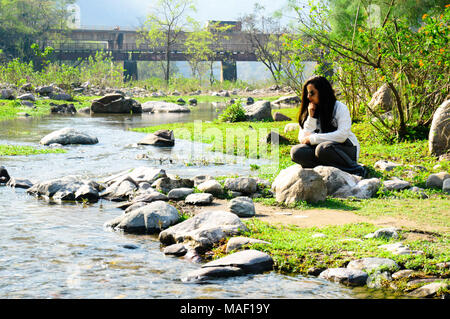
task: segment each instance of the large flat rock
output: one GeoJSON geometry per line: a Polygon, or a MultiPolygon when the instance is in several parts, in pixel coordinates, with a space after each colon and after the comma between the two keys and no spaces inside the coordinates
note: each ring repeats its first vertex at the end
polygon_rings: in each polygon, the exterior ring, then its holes
{"type": "Polygon", "coordinates": [[[232,213],[224,211],[204,211],[186,220],[163,231],[159,235],[159,240],[165,245],[169,245],[177,243],[187,243],[197,250],[200,251],[208,249],[214,244],[227,237],[238,235],[242,231],[248,231],[247,227],[242,222],[239,217],[232,213]]]}

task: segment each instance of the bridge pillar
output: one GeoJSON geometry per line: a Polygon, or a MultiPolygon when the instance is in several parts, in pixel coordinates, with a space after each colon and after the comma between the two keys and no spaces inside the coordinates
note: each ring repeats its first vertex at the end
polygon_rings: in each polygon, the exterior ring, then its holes
{"type": "Polygon", "coordinates": [[[134,80],[138,80],[138,74],[137,61],[133,60],[125,60],[124,63],[124,80],[127,81],[134,80]]]}
{"type": "Polygon", "coordinates": [[[222,60],[221,63],[221,82],[226,81],[230,81],[235,82],[237,79],[237,72],[236,61],[234,60],[222,60]]]}

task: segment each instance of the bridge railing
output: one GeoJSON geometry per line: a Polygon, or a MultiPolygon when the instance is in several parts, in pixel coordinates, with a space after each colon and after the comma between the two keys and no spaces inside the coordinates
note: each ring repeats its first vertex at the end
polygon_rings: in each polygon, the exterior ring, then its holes
{"type": "MultiPolygon", "coordinates": [[[[158,52],[165,52],[165,47],[156,47],[145,44],[137,45],[134,43],[111,44],[106,41],[100,42],[54,42],[46,44],[58,51],[97,51],[101,50],[119,52],[147,52],[151,53],[158,52]]],[[[236,52],[255,53],[250,43],[225,43],[227,44],[213,45],[211,49],[215,52],[229,52],[233,53],[236,52]]],[[[171,51],[182,52],[186,52],[186,46],[180,44],[171,46],[171,51]]]]}

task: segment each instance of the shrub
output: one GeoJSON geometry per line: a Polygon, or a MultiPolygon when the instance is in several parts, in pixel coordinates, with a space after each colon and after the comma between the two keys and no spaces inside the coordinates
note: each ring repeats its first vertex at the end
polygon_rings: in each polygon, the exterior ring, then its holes
{"type": "Polygon", "coordinates": [[[237,100],[236,102],[225,109],[221,115],[220,113],[219,120],[221,122],[236,122],[245,121],[246,119],[245,110],[243,106],[242,107],[242,102],[241,100],[237,100]]]}

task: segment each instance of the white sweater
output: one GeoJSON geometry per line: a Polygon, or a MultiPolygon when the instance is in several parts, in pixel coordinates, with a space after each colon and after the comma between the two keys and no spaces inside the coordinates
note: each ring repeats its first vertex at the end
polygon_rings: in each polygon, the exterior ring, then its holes
{"type": "Polygon", "coordinates": [[[360,145],[355,135],[351,130],[351,120],[350,113],[346,105],[338,101],[336,101],[334,108],[332,119],[332,125],[338,128],[337,130],[329,133],[321,133],[320,124],[318,119],[307,116],[303,129],[300,128],[298,138],[300,142],[305,136],[305,132],[312,133],[309,137],[311,145],[316,145],[327,141],[331,141],[341,143],[345,142],[347,138],[357,147],[357,162],[359,158],[360,145]],[[315,129],[319,129],[319,133],[314,133],[315,129]]]}

